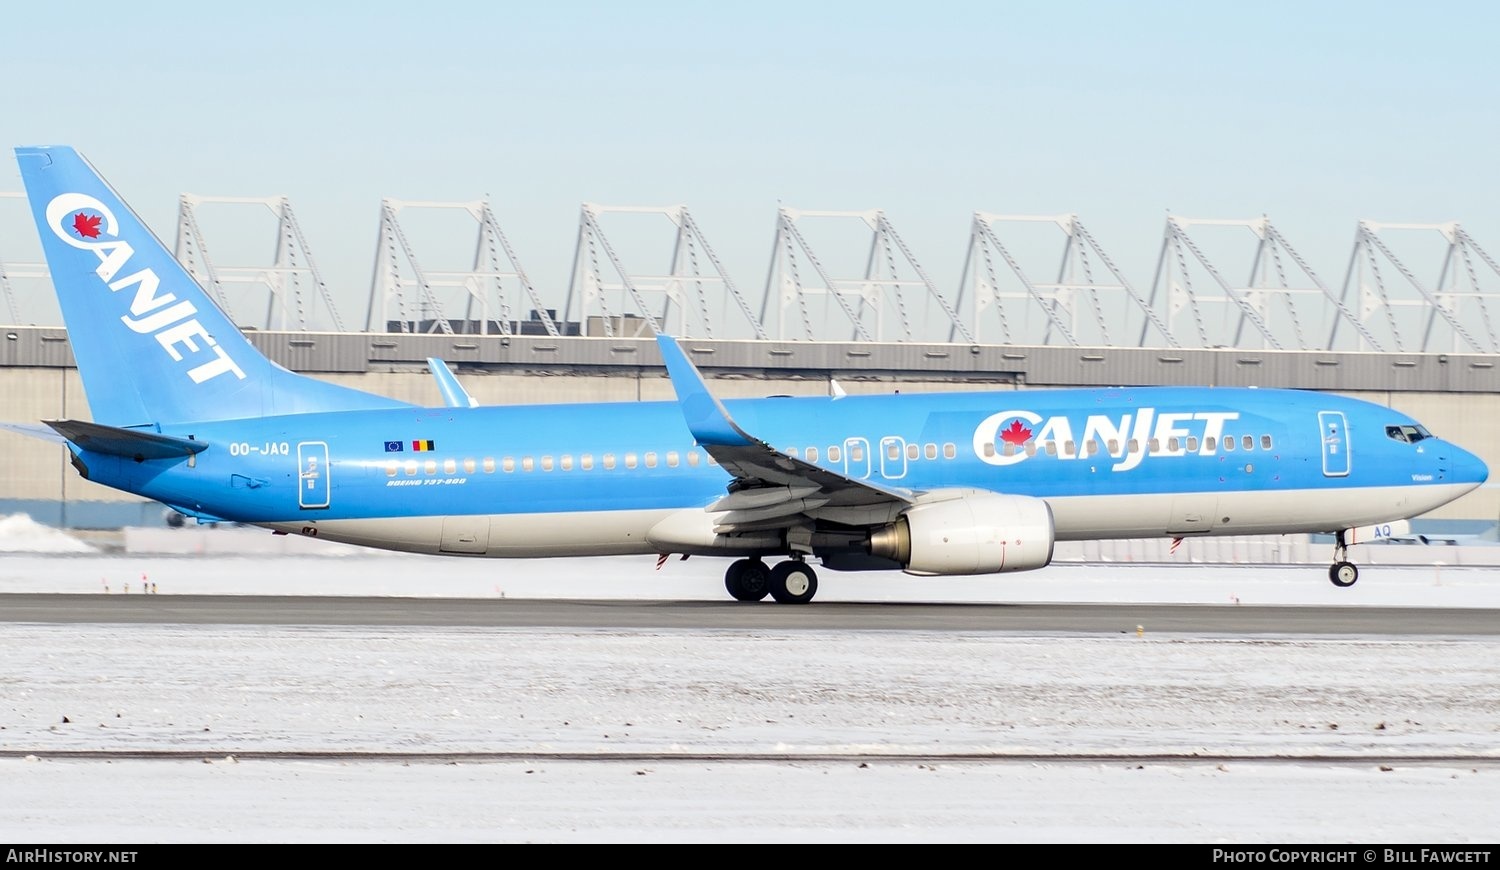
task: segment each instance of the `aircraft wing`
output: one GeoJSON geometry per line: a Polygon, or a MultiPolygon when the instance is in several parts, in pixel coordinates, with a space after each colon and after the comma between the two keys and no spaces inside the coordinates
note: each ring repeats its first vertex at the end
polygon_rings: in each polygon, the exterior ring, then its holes
{"type": "Polygon", "coordinates": [[[857,479],[789,455],[746,433],[730,416],[720,401],[709,391],[700,373],[671,336],[659,335],[658,343],[686,422],[696,441],[734,478],[727,495],[707,507],[708,512],[724,512],[715,529],[721,533],[788,527],[799,523],[799,517],[814,511],[826,516],[870,516],[873,521],[886,521],[889,510],[899,510],[913,503],[917,493],[857,479]]]}

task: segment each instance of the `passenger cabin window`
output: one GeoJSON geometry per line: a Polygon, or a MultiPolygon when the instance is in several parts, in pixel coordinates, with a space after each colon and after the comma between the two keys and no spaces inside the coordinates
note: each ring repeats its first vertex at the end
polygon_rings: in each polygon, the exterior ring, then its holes
{"type": "Polygon", "coordinates": [[[532,472],[535,468],[535,462],[532,456],[527,456],[522,458],[521,467],[524,472],[532,472]]]}
{"type": "Polygon", "coordinates": [[[507,456],[502,459],[502,468],[505,473],[513,473],[516,468],[516,462],[514,458],[509,456],[507,456]]]}
{"type": "Polygon", "coordinates": [[[553,470],[554,466],[554,461],[553,457],[549,455],[546,455],[540,458],[541,469],[545,472],[549,472],[553,470]]]}
{"type": "Polygon", "coordinates": [[[937,445],[932,443],[925,444],[925,458],[930,460],[937,459],[937,445]]]}
{"type": "Polygon", "coordinates": [[[424,470],[427,475],[434,475],[437,471],[437,462],[434,460],[427,460],[424,464],[424,470]]]}
{"type": "Polygon", "coordinates": [[[1249,451],[1254,449],[1254,440],[1252,436],[1248,435],[1244,435],[1242,438],[1242,446],[1244,450],[1249,451]]]}
{"type": "Polygon", "coordinates": [[[799,458],[799,449],[796,447],[790,447],[785,450],[787,455],[793,458],[799,458]]]}
{"type": "Polygon", "coordinates": [[[1177,453],[1180,449],[1180,444],[1178,436],[1172,436],[1168,438],[1167,446],[1170,453],[1177,453]]]}
{"type": "Polygon", "coordinates": [[[1217,444],[1217,440],[1215,436],[1206,436],[1204,442],[1204,449],[1206,453],[1212,453],[1216,451],[1217,444]]]}
{"type": "Polygon", "coordinates": [[[624,458],[626,469],[633,469],[637,467],[638,461],[637,453],[632,452],[627,452],[624,458]]]}
{"type": "Polygon", "coordinates": [[[1268,434],[1261,435],[1261,448],[1264,450],[1271,450],[1273,446],[1272,436],[1268,434]]]}
{"type": "Polygon", "coordinates": [[[695,450],[687,452],[687,464],[692,467],[697,467],[700,462],[700,456],[695,450]]]}
{"type": "Polygon", "coordinates": [[[573,467],[574,458],[570,455],[562,455],[559,460],[559,464],[562,471],[571,471],[573,467]]]}
{"type": "Polygon", "coordinates": [[[952,459],[956,458],[956,445],[950,442],[943,445],[943,454],[945,459],[952,459]]]}
{"type": "Polygon", "coordinates": [[[887,459],[890,461],[898,461],[901,457],[900,447],[894,443],[887,444],[887,459]]]}
{"type": "Polygon", "coordinates": [[[817,447],[807,447],[806,456],[807,461],[815,463],[818,462],[819,456],[819,451],[817,447]]]}
{"type": "Polygon", "coordinates": [[[1232,452],[1235,448],[1235,440],[1233,436],[1226,436],[1223,437],[1222,446],[1226,452],[1232,452]]]}
{"type": "Polygon", "coordinates": [[[443,469],[445,474],[451,475],[456,473],[457,469],[456,461],[452,459],[444,460],[444,465],[443,469]]]}
{"type": "Polygon", "coordinates": [[[387,476],[393,477],[397,475],[399,468],[399,463],[393,460],[386,463],[386,472],[387,476]]]}
{"type": "Polygon", "coordinates": [[[585,471],[593,470],[594,466],[594,460],[592,454],[587,453],[580,456],[580,468],[585,471]]]}
{"type": "Polygon", "coordinates": [[[993,457],[996,453],[996,448],[995,444],[991,442],[988,442],[984,444],[981,452],[984,457],[993,457]]]}
{"type": "Polygon", "coordinates": [[[644,455],[645,466],[648,468],[657,468],[658,458],[656,452],[646,452],[644,455]]]}
{"type": "Polygon", "coordinates": [[[472,458],[466,458],[464,461],[464,469],[466,474],[473,474],[476,470],[476,461],[472,458]]]}
{"type": "MultiPolygon", "coordinates": [[[[908,460],[918,460],[920,457],[920,448],[916,443],[911,443],[907,445],[906,451],[908,460]]],[[[990,452],[986,455],[993,455],[993,445],[990,445],[990,452]]]]}
{"type": "Polygon", "coordinates": [[[1057,456],[1057,446],[1055,441],[1047,441],[1045,444],[1045,451],[1048,456],[1057,456]]]}
{"type": "Polygon", "coordinates": [[[828,460],[835,463],[841,461],[841,451],[839,447],[835,446],[830,446],[827,452],[828,460]]]}
{"type": "Polygon", "coordinates": [[[486,474],[490,474],[494,473],[496,465],[495,460],[491,457],[487,457],[483,459],[483,469],[486,474]]]}
{"type": "Polygon", "coordinates": [[[864,455],[863,445],[855,444],[849,446],[849,450],[850,460],[854,462],[859,462],[863,461],[864,455]]]}
{"type": "Polygon", "coordinates": [[[679,466],[679,453],[676,451],[668,451],[666,454],[666,462],[668,467],[675,468],[679,466]]]}
{"type": "Polygon", "coordinates": [[[1199,443],[1197,436],[1188,436],[1186,440],[1186,450],[1190,453],[1196,453],[1198,449],[1199,443]]]}
{"type": "Polygon", "coordinates": [[[1024,452],[1029,457],[1035,457],[1037,450],[1037,446],[1035,440],[1028,440],[1024,445],[1024,452]]]}
{"type": "Polygon", "coordinates": [[[414,460],[408,460],[405,465],[405,472],[408,476],[415,475],[418,470],[418,463],[414,460]]]}
{"type": "Polygon", "coordinates": [[[606,470],[613,470],[616,466],[616,458],[614,454],[610,453],[605,453],[602,458],[603,468],[606,470]]]}

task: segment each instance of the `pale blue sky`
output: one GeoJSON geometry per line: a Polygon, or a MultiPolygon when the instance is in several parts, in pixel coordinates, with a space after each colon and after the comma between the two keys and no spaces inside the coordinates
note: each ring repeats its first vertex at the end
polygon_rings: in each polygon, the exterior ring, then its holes
{"type": "MultiPolygon", "coordinates": [[[[884,208],[945,292],[956,290],[972,212],[1079,213],[1139,288],[1149,289],[1164,211],[1207,217],[1272,216],[1331,283],[1341,279],[1357,219],[1463,222],[1480,242],[1500,254],[1495,144],[1500,138],[1500,66],[1493,49],[1500,7],[1490,3],[1285,2],[863,3],[317,3],[269,1],[250,3],[8,4],[4,14],[0,124],[5,145],[64,143],[77,146],[164,237],[173,237],[177,194],[290,195],[347,321],[363,322],[380,197],[468,200],[487,194],[534,280],[562,306],[581,203],[688,204],[742,289],[760,303],[777,203],[808,209],[884,208]]],[[[21,189],[12,159],[0,166],[0,191],[21,189]]],[[[15,246],[0,234],[0,258],[15,246]]]]}

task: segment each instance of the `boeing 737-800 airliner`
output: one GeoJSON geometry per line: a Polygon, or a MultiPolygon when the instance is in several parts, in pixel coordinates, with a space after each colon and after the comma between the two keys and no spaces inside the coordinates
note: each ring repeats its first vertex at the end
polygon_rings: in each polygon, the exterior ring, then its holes
{"type": "Polygon", "coordinates": [[[807,603],[818,589],[812,560],[831,570],[897,569],[920,575],[988,574],[1044,568],[1058,540],[1309,532],[1337,533],[1330,579],[1345,587],[1358,577],[1345,552],[1364,527],[1395,523],[1449,503],[1486,480],[1485,464],[1398,411],[1363,401],[1305,391],[1227,388],[1113,388],[719,401],[673,338],[657,338],[677,401],[474,408],[446,365],[432,362],[447,406],[419,407],[295,374],[263,358],[114,191],[69,147],[27,147],[16,152],[93,417],[13,427],[67,442],[77,472],[90,480],[164,503],[193,517],[258,525],[280,532],[416,553],[498,557],[669,554],[730,556],[725,585],[735,599],[807,603]]]}

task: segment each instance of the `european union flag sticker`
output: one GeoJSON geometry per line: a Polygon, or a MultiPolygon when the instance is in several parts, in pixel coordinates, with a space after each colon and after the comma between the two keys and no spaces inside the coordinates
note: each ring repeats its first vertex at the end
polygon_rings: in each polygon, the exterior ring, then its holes
{"type": "Polygon", "coordinates": [[[403,441],[385,441],[385,452],[403,452],[404,446],[403,441]]]}

